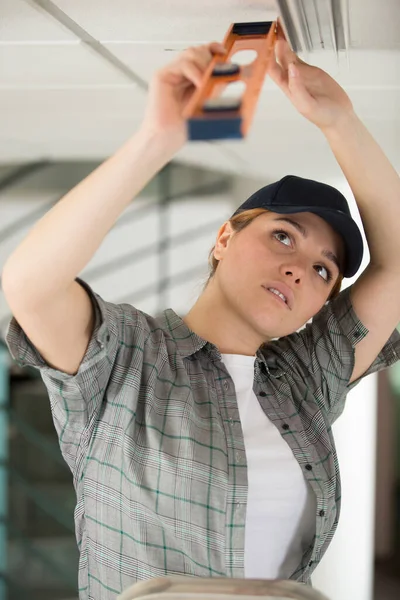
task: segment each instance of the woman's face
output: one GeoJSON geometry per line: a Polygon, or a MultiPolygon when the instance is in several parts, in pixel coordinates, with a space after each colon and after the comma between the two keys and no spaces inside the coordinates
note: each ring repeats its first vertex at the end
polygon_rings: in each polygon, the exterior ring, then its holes
{"type": "Polygon", "coordinates": [[[342,266],[344,257],[343,241],[325,220],[312,213],[281,214],[266,212],[253,220],[250,224],[238,233],[234,233],[229,222],[223,225],[218,234],[214,256],[220,261],[215,276],[215,283],[223,297],[223,302],[260,335],[261,339],[268,339],[287,335],[299,329],[323,307],[331,292],[339,274],[334,255],[342,266]],[[286,303],[267,288],[280,288],[286,298],[286,303]],[[285,219],[295,222],[289,224],[285,219]]]}

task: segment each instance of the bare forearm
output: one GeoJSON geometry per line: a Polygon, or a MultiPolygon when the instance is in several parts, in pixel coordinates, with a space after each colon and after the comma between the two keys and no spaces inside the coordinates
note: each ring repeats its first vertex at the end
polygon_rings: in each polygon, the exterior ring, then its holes
{"type": "Polygon", "coordinates": [[[166,138],[148,134],[144,131],[139,131],[120,149],[61,199],[35,226],[6,262],[2,276],[4,289],[15,290],[36,299],[67,289],[76,277],[92,258],[106,235],[128,204],[145,186],[161,168],[170,161],[178,148],[174,148],[166,138]]]}
{"type": "Polygon", "coordinates": [[[396,171],[378,144],[361,121],[356,115],[351,115],[331,130],[323,132],[353,192],[359,209],[370,251],[371,259],[371,264],[387,269],[400,271],[400,237],[399,232],[400,212],[400,179],[396,171]]]}

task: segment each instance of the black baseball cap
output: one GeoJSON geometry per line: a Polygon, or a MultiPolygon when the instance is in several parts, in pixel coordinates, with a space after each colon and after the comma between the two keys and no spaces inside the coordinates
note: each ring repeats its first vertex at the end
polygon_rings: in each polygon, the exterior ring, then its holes
{"type": "Polygon", "coordinates": [[[335,188],[326,184],[292,175],[287,175],[278,181],[261,188],[249,197],[235,212],[233,216],[243,211],[258,208],[264,208],[276,213],[283,214],[306,212],[312,212],[326,221],[342,237],[345,247],[345,256],[344,277],[352,277],[358,270],[361,264],[363,255],[363,241],[361,233],[356,223],[352,218],[346,198],[335,188]]]}

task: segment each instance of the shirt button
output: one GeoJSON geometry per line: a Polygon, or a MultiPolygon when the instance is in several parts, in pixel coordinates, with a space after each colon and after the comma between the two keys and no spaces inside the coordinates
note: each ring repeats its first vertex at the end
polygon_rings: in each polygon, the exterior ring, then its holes
{"type": "Polygon", "coordinates": [[[355,330],[353,334],[356,338],[360,336],[361,334],[359,330],[355,330]]]}
{"type": "Polygon", "coordinates": [[[258,394],[262,397],[265,397],[267,394],[263,391],[262,391],[258,394]]]}
{"type": "Polygon", "coordinates": [[[305,466],[306,469],[310,471],[311,469],[312,471],[312,465],[308,464],[305,466]]]}
{"type": "Polygon", "coordinates": [[[225,380],[223,384],[225,390],[228,390],[229,388],[229,384],[227,380],[225,380]]]}
{"type": "Polygon", "coordinates": [[[313,565],[313,561],[310,561],[309,566],[311,567],[313,565]]]}
{"type": "Polygon", "coordinates": [[[325,515],[325,511],[323,510],[322,509],[319,513],[320,518],[321,517],[324,517],[325,515]]]}
{"type": "Polygon", "coordinates": [[[282,425],[282,427],[284,430],[288,430],[289,429],[289,425],[285,423],[285,424],[282,425]]]}

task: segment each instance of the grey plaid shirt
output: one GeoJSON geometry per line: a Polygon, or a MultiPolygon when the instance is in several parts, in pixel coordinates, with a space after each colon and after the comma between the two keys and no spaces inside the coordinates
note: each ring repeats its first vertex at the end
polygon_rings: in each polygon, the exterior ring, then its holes
{"type": "MultiPolygon", "coordinates": [[[[95,329],[79,371],[74,377],[48,367],[14,319],[6,336],[10,351],[19,364],[39,368],[50,397],[51,407],[64,458],[72,470],[77,496],[76,529],[80,555],[79,584],[81,599],[109,600],[138,580],[171,574],[184,574],[202,577],[243,577],[247,479],[245,447],[233,383],[217,348],[191,331],[174,311],[168,308],[159,319],[153,318],[129,305],[105,302],[80,280],[91,296],[96,312],[95,329]]],[[[341,501],[339,468],[331,426],[343,411],[346,395],[358,382],[348,385],[354,362],[354,346],[369,333],[355,315],[348,288],[326,305],[303,330],[269,343],[258,351],[254,371],[254,391],[262,408],[289,445],[316,497],[315,536],[290,579],[310,583],[311,573],[327,549],[337,527],[341,501]]],[[[393,364],[400,358],[400,336],[396,329],[364,376],[393,364]]]]}

